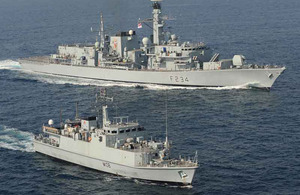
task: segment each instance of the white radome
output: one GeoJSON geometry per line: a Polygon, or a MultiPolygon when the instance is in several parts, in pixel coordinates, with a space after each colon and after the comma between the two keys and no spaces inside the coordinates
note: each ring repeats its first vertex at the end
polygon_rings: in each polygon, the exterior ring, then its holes
{"type": "Polygon", "coordinates": [[[174,34],[172,34],[171,37],[172,41],[173,41],[177,40],[177,36],[174,34]]]}
{"type": "Polygon", "coordinates": [[[134,31],[133,30],[129,30],[129,34],[131,37],[134,33],[134,31]]]}
{"type": "Polygon", "coordinates": [[[55,123],[54,122],[51,118],[48,122],[48,125],[51,126],[55,123]]]}
{"type": "Polygon", "coordinates": [[[144,37],[142,40],[143,45],[145,46],[149,45],[150,41],[148,37],[144,37]]]}

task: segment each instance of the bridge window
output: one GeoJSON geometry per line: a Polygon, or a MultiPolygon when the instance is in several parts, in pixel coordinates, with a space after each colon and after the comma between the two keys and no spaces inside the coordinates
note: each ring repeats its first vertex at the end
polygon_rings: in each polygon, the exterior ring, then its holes
{"type": "Polygon", "coordinates": [[[130,132],[130,129],[127,129],[126,132],[130,132]]]}
{"type": "Polygon", "coordinates": [[[118,132],[114,130],[114,131],[111,132],[114,134],[116,134],[118,132]]]}
{"type": "Polygon", "coordinates": [[[124,133],[124,130],[120,130],[119,133],[124,133]]]}
{"type": "Polygon", "coordinates": [[[136,131],[136,128],[133,128],[132,131],[136,131]]]}

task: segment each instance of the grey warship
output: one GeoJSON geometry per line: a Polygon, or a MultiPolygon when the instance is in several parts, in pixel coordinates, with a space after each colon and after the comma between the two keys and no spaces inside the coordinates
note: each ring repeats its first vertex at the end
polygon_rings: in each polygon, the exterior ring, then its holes
{"type": "Polygon", "coordinates": [[[269,90],[277,79],[284,71],[285,67],[278,66],[250,64],[246,62],[246,58],[242,55],[235,55],[230,59],[219,59],[220,53],[213,53],[212,49],[202,42],[197,43],[185,42],[180,42],[177,36],[166,31],[165,28],[167,18],[162,15],[162,0],[151,0],[153,9],[152,18],[137,21],[140,28],[144,24],[153,29],[151,37],[144,37],[140,42],[135,30],[130,30],[123,32],[119,32],[114,35],[110,36],[105,33],[103,17],[101,13],[100,19],[99,36],[94,44],[85,44],[63,45],[58,46],[58,52],[49,56],[43,56],[19,59],[20,65],[24,69],[42,73],[67,76],[110,81],[123,82],[142,84],[150,84],[180,86],[205,87],[242,86],[266,89],[269,90]]]}
{"type": "Polygon", "coordinates": [[[137,122],[130,122],[127,117],[114,117],[113,120],[109,120],[108,113],[108,102],[113,100],[113,98],[109,98],[105,91],[96,96],[96,101],[102,101],[101,105],[98,110],[100,112],[102,107],[103,116],[102,125],[100,124],[99,117],[80,117],[76,114],[75,120],[66,120],[66,122],[55,125],[52,119],[48,120],[48,125],[43,125],[42,129],[43,133],[35,136],[34,143],[34,148],[36,152],[93,169],[126,177],[165,183],[170,183],[178,185],[191,185],[195,172],[198,167],[198,156],[196,152],[194,157],[184,158],[171,158],[170,154],[172,143],[168,140],[167,127],[165,141],[157,141],[154,139],[146,139],[145,135],[146,129],[137,122]]]}

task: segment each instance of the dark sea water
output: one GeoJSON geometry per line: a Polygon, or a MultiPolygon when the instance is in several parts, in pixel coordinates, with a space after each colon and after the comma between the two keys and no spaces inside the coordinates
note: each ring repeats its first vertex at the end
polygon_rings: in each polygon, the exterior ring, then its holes
{"type": "MultiPolygon", "coordinates": [[[[233,88],[179,88],[148,85],[136,89],[135,85],[50,76],[15,70],[19,65],[15,60],[19,58],[55,53],[58,45],[64,43],[80,43],[93,42],[96,36],[89,31],[91,26],[97,28],[99,21],[99,14],[102,10],[109,34],[120,30],[137,29],[137,19],[151,17],[151,9],[149,0],[0,0],[0,194],[195,194],[300,194],[300,69],[299,59],[300,37],[300,0],[164,0],[163,11],[177,20],[167,22],[182,40],[206,42],[226,59],[236,54],[243,54],[252,62],[261,64],[284,65],[288,69],[276,82],[270,92],[260,90],[233,88]],[[75,117],[75,102],[80,101],[80,115],[86,115],[91,113],[90,109],[95,93],[100,87],[106,87],[118,104],[120,115],[129,115],[147,128],[149,135],[164,136],[165,120],[165,96],[168,92],[169,135],[174,144],[173,155],[191,155],[198,150],[200,166],[196,173],[192,188],[181,188],[168,185],[149,183],[99,172],[34,153],[32,145],[32,135],[40,132],[42,124],[51,118],[58,122],[60,108],[63,108],[64,119],[75,117]]],[[[136,31],[142,37],[148,35],[147,28],[136,31]]]]}

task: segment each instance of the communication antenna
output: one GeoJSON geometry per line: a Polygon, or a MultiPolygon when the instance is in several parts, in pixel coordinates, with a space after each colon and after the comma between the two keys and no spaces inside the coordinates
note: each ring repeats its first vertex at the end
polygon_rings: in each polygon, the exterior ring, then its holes
{"type": "Polygon", "coordinates": [[[105,43],[104,30],[104,26],[103,15],[101,11],[100,16],[100,27],[99,31],[100,41],[100,47],[103,48],[105,47],[105,43]]]}
{"type": "Polygon", "coordinates": [[[166,133],[165,131],[166,137],[165,139],[166,149],[170,148],[169,147],[168,136],[168,94],[166,90],[166,133]]]}
{"type": "Polygon", "coordinates": [[[78,108],[78,102],[76,102],[76,111],[75,120],[78,120],[79,119],[78,108]]]}
{"type": "Polygon", "coordinates": [[[62,108],[60,108],[60,127],[62,128],[63,127],[62,116],[62,108]]]}
{"type": "Polygon", "coordinates": [[[194,163],[198,164],[198,151],[196,150],[194,159],[194,163]]]}
{"type": "Polygon", "coordinates": [[[98,36],[99,36],[100,41],[99,44],[101,51],[105,53],[106,51],[107,53],[107,45],[105,41],[105,37],[104,24],[103,14],[104,13],[100,12],[100,19],[99,28],[98,30],[94,30],[92,26],[91,28],[91,32],[97,32],[98,34],[96,37],[96,42],[98,42],[98,36]]]}

